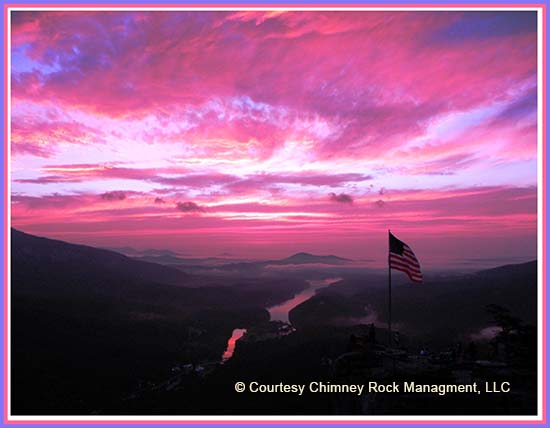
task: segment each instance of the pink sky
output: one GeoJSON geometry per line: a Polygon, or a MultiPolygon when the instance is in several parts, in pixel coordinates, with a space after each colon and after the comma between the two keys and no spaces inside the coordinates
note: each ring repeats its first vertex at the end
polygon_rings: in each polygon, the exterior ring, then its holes
{"type": "Polygon", "coordinates": [[[456,259],[528,260],[536,257],[537,135],[536,14],[532,12],[12,12],[11,109],[12,226],[30,233],[98,246],[172,249],[197,256],[230,253],[239,257],[283,257],[299,251],[385,261],[388,227],[413,247],[424,266],[439,266],[456,259]]]}

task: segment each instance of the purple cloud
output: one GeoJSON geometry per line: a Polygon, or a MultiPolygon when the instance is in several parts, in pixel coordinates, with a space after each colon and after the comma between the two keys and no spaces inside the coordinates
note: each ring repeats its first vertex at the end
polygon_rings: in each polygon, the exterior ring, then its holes
{"type": "Polygon", "coordinates": [[[113,191],[111,192],[107,192],[100,195],[100,196],[103,200],[114,201],[118,200],[119,201],[126,199],[126,193],[121,191],[113,191]]]}
{"type": "Polygon", "coordinates": [[[179,202],[176,204],[176,208],[180,211],[185,212],[205,212],[204,208],[193,202],[189,201],[185,202],[179,202]]]}
{"type": "Polygon", "coordinates": [[[338,194],[332,193],[330,193],[329,198],[330,200],[334,202],[341,203],[352,204],[353,202],[353,198],[351,195],[343,193],[338,194]]]}

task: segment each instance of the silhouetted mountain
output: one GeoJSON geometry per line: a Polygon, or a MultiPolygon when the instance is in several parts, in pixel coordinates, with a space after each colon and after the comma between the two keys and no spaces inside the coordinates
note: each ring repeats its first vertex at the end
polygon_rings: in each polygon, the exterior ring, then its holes
{"type": "Polygon", "coordinates": [[[257,273],[266,267],[275,265],[279,266],[292,265],[317,265],[321,264],[329,266],[336,266],[343,265],[351,261],[351,260],[331,255],[324,255],[320,256],[302,252],[300,252],[284,259],[272,260],[254,261],[236,262],[218,265],[214,268],[229,271],[239,271],[245,273],[257,273]]]}
{"type": "Polygon", "coordinates": [[[345,266],[352,260],[339,257],[332,255],[315,255],[303,252],[297,253],[284,259],[251,261],[247,260],[231,259],[220,257],[192,258],[186,258],[171,254],[146,254],[134,252],[130,256],[138,260],[161,264],[168,266],[201,274],[207,274],[214,270],[227,272],[231,271],[238,274],[256,274],[260,271],[269,266],[304,265],[304,269],[308,265],[345,266]]]}
{"type": "Polygon", "coordinates": [[[194,280],[183,272],[164,266],[135,260],[115,252],[33,236],[16,230],[11,230],[11,250],[12,380],[13,414],[86,414],[119,401],[143,382],[153,381],[166,375],[174,364],[219,359],[233,328],[269,321],[269,313],[260,305],[271,295],[269,287],[254,294],[242,289],[223,286],[192,288],[182,285],[192,285],[194,280]]]}
{"type": "Polygon", "coordinates": [[[178,266],[183,268],[188,267],[215,267],[226,264],[235,262],[235,260],[217,257],[195,258],[184,258],[166,254],[167,255],[155,255],[137,256],[133,256],[136,260],[140,260],[171,266],[178,266]]]}
{"type": "MultiPolygon", "coordinates": [[[[537,260],[527,263],[502,266],[469,274],[431,278],[427,276],[423,284],[411,284],[401,273],[393,272],[392,298],[393,322],[400,325],[403,332],[419,337],[426,341],[452,342],[490,325],[491,317],[486,310],[486,305],[495,304],[508,308],[512,313],[528,323],[536,324],[537,304],[537,260]]],[[[291,310],[289,316],[291,323],[300,326],[338,325],[347,319],[358,321],[363,320],[378,320],[378,324],[383,324],[387,318],[387,277],[383,275],[369,277],[365,276],[351,277],[318,291],[316,295],[291,310]]]]}
{"type": "Polygon", "coordinates": [[[491,278],[500,280],[503,279],[507,281],[514,279],[520,279],[522,280],[528,277],[532,279],[536,279],[537,271],[537,261],[535,260],[526,263],[505,265],[494,268],[478,271],[475,275],[485,278],[491,278]]]}
{"type": "MultiPolygon", "coordinates": [[[[70,244],[62,241],[34,236],[11,228],[11,253],[12,273],[21,279],[30,275],[42,277],[49,280],[61,276],[66,279],[70,277],[86,281],[107,279],[111,282],[115,279],[121,281],[155,282],[178,285],[182,285],[188,282],[188,275],[179,270],[157,264],[139,261],[115,252],[82,245],[70,244]]],[[[21,284],[15,282],[16,286],[21,284]]]]}
{"type": "MultiPolygon", "coordinates": [[[[367,270],[346,270],[348,259],[299,253],[285,259],[208,267],[204,276],[189,275],[172,268],[142,261],[110,251],[43,238],[12,230],[11,322],[12,330],[12,410],[15,415],[62,414],[133,414],[256,413],[321,414],[330,412],[332,399],[329,394],[310,394],[309,399],[281,393],[268,403],[257,394],[234,394],[234,381],[256,380],[265,383],[298,383],[327,378],[327,362],[337,360],[347,349],[348,339],[358,325],[374,321],[382,326],[387,318],[387,275],[367,270]],[[336,278],[343,280],[317,290],[317,294],[289,312],[296,331],[288,336],[245,341],[239,344],[232,360],[203,376],[193,373],[185,376],[177,388],[169,391],[166,381],[174,377],[174,370],[190,364],[213,367],[219,361],[232,330],[238,328],[260,331],[269,324],[269,314],[264,308],[286,301],[309,285],[306,280],[336,278]]],[[[434,350],[443,350],[459,341],[470,341],[473,333],[494,325],[495,320],[486,310],[487,304],[509,309],[509,314],[533,325],[536,319],[537,261],[518,265],[509,265],[470,274],[434,277],[427,272],[423,285],[411,284],[402,273],[393,272],[392,303],[394,329],[410,340],[411,356],[419,344],[434,350]]],[[[520,366],[523,385],[534,385],[534,370],[529,377],[520,366]]],[[[164,260],[187,260],[168,254],[149,255],[164,260]]],[[[446,412],[451,415],[462,409],[460,401],[446,412]]],[[[416,408],[408,400],[404,413],[416,408]]],[[[535,346],[528,345],[529,355],[536,355],[535,346]]],[[[529,407],[519,401],[522,413],[529,407]]],[[[188,265],[178,264],[178,269],[187,269],[188,265]]],[[[378,330],[378,341],[384,338],[378,330]]],[[[513,385],[522,385],[514,378],[513,385]]]]}
{"type": "Polygon", "coordinates": [[[133,257],[148,256],[171,256],[176,257],[181,255],[173,251],[162,249],[149,249],[141,250],[135,249],[131,247],[126,246],[124,247],[119,247],[105,248],[106,250],[113,251],[129,256],[133,257]]]}
{"type": "Polygon", "coordinates": [[[352,261],[351,260],[332,255],[315,255],[303,252],[299,252],[287,258],[281,260],[271,261],[267,263],[272,264],[276,264],[280,265],[291,264],[326,264],[337,265],[345,263],[352,261]]]}
{"type": "Polygon", "coordinates": [[[181,258],[170,254],[162,255],[133,256],[136,260],[140,260],[146,262],[154,263],[171,266],[172,265],[181,265],[185,264],[186,259],[181,258]]]}
{"type": "Polygon", "coordinates": [[[227,280],[219,277],[193,277],[177,269],[162,265],[129,258],[116,252],[39,237],[12,229],[11,236],[12,292],[15,296],[24,296],[76,299],[118,299],[121,311],[130,300],[133,305],[157,306],[156,312],[165,314],[173,310],[183,317],[190,311],[194,313],[204,307],[223,306],[232,310],[249,306],[261,308],[276,304],[289,298],[295,293],[307,287],[306,281],[296,279],[283,281],[277,278],[227,280]]]}

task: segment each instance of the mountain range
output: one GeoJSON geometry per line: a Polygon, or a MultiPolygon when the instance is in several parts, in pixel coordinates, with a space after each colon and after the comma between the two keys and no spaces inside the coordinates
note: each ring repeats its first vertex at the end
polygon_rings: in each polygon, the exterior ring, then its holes
{"type": "MultiPolygon", "coordinates": [[[[383,323],[387,316],[387,277],[378,271],[342,269],[350,260],[331,255],[295,254],[285,259],[224,264],[198,273],[183,265],[168,266],[147,261],[143,257],[181,258],[171,253],[153,253],[135,258],[112,251],[38,237],[11,229],[11,296],[12,408],[14,414],[115,414],[121,411],[123,398],[131,392],[171,375],[170,368],[183,364],[219,361],[233,329],[262,327],[269,323],[268,307],[285,302],[308,287],[308,280],[341,277],[340,281],[319,290],[313,296],[290,311],[290,319],[297,331],[282,341],[268,344],[269,353],[261,351],[265,344],[250,345],[247,357],[263,367],[267,377],[281,379],[288,373],[274,371],[273,367],[313,367],[310,360],[329,352],[331,359],[344,351],[349,326],[373,322],[383,323]],[[280,360],[275,366],[268,357],[276,350],[280,360]],[[302,270],[294,270],[295,265],[310,266],[302,270]],[[337,338],[323,332],[337,331],[337,338]],[[257,362],[258,354],[267,360],[257,362]],[[283,347],[296,346],[292,352],[283,347]]],[[[418,342],[444,346],[491,325],[492,319],[486,312],[486,305],[502,305],[527,323],[535,324],[537,307],[537,261],[523,264],[504,266],[465,275],[430,277],[421,285],[412,285],[396,272],[393,287],[393,313],[395,328],[418,342]]],[[[231,364],[223,365],[226,380],[232,380],[231,364]]],[[[162,401],[155,401],[154,405],[162,407],[162,401]]]]}

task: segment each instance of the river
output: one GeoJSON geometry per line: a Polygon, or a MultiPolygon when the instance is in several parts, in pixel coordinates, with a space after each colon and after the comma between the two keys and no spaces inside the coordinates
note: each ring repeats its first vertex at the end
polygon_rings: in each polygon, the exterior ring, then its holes
{"type": "Polygon", "coordinates": [[[236,342],[238,340],[245,334],[247,330],[245,329],[234,329],[232,333],[232,335],[229,339],[227,343],[227,347],[224,353],[223,352],[221,363],[223,364],[224,363],[232,357],[235,350],[236,342]]]}
{"type": "MultiPolygon", "coordinates": [[[[317,289],[324,287],[341,280],[343,278],[325,278],[327,279],[315,280],[307,280],[309,287],[287,300],[280,304],[267,308],[270,314],[270,321],[281,321],[289,324],[289,313],[293,308],[312,297],[315,293],[317,289]]],[[[235,349],[236,343],[246,332],[247,330],[242,328],[238,328],[233,330],[231,337],[228,340],[226,349],[222,356],[221,364],[223,364],[232,357],[235,349]]]]}
{"type": "Polygon", "coordinates": [[[289,322],[289,313],[292,309],[312,297],[315,293],[317,289],[324,287],[341,280],[343,278],[325,278],[327,279],[315,280],[306,280],[310,285],[308,288],[300,292],[290,299],[278,305],[267,308],[270,314],[271,321],[281,321],[287,323],[289,322]]]}

